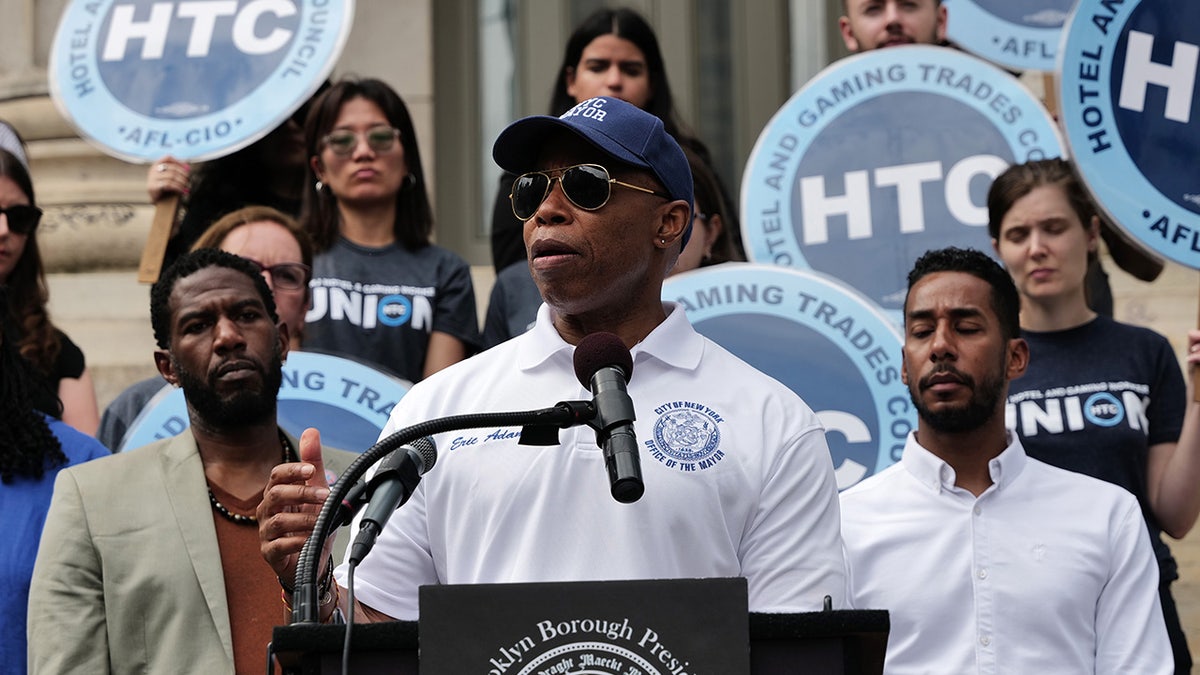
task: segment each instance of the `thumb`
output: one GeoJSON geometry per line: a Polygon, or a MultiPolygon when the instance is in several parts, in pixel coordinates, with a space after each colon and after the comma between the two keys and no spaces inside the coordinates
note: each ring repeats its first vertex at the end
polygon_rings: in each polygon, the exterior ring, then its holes
{"type": "Polygon", "coordinates": [[[316,487],[328,487],[329,485],[326,475],[321,451],[320,432],[314,428],[306,428],[300,437],[299,457],[301,461],[313,465],[314,471],[307,481],[308,485],[316,487]]]}

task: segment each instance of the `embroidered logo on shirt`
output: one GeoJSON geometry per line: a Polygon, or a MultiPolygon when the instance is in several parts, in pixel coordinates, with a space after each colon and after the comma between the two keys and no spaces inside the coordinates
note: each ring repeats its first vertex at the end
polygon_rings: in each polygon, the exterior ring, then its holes
{"type": "Polygon", "coordinates": [[[719,448],[721,436],[720,425],[725,421],[721,415],[704,404],[687,401],[675,401],[657,407],[654,412],[659,416],[654,426],[653,438],[643,441],[649,454],[665,466],[683,471],[704,470],[716,465],[725,455],[719,448]]]}

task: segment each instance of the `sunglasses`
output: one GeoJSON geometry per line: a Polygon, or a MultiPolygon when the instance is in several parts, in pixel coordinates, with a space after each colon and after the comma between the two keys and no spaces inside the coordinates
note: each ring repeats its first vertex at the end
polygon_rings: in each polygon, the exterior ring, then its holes
{"type": "Polygon", "coordinates": [[[600,209],[610,200],[612,184],[671,200],[669,195],[611,178],[606,168],[595,164],[581,164],[550,172],[532,172],[521,175],[514,182],[510,198],[514,215],[521,221],[529,220],[551,192],[554,180],[558,180],[565,195],[572,204],[584,210],[592,211],[600,209]]]}
{"type": "Polygon", "coordinates": [[[21,235],[29,235],[37,226],[43,213],[42,209],[34,206],[26,205],[15,205],[0,209],[0,215],[6,216],[8,230],[14,234],[21,235]]]}
{"type": "Polygon", "coordinates": [[[299,290],[307,287],[311,274],[310,266],[300,263],[280,263],[268,267],[253,259],[245,258],[261,273],[266,270],[270,275],[276,288],[286,290],[299,290]]]}
{"type": "MultiPolygon", "coordinates": [[[[358,145],[360,134],[350,130],[335,130],[323,137],[323,142],[336,156],[348,157],[353,154],[358,145]]],[[[369,148],[376,152],[387,152],[393,149],[400,134],[399,130],[389,126],[380,125],[369,129],[364,134],[369,148]]]]}

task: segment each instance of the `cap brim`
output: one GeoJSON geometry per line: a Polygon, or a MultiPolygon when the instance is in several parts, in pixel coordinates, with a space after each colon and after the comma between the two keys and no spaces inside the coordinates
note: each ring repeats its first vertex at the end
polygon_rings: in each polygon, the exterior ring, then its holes
{"type": "Polygon", "coordinates": [[[493,145],[493,158],[497,165],[506,171],[518,174],[536,169],[547,140],[560,130],[565,130],[591,145],[606,155],[630,165],[648,168],[643,160],[624,149],[620,144],[597,129],[576,127],[556,117],[542,115],[524,118],[512,123],[501,132],[493,145]]]}

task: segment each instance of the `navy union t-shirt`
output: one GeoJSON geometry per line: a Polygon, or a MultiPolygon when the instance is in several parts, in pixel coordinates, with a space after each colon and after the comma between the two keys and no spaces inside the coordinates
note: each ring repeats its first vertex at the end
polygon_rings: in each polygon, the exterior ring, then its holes
{"type": "Polygon", "coordinates": [[[1186,407],[1186,391],[1180,366],[1168,341],[1156,332],[1100,316],[1080,327],[1054,332],[1021,331],[1030,348],[1030,362],[1026,374],[1010,383],[1006,418],[1008,427],[1016,431],[1029,455],[1051,464],[1120,485],[1136,496],[1142,508],[1164,581],[1177,579],[1176,565],[1161,535],[1161,530],[1149,507],[1147,492],[1147,456],[1150,445],[1178,441],[1186,407]]]}

